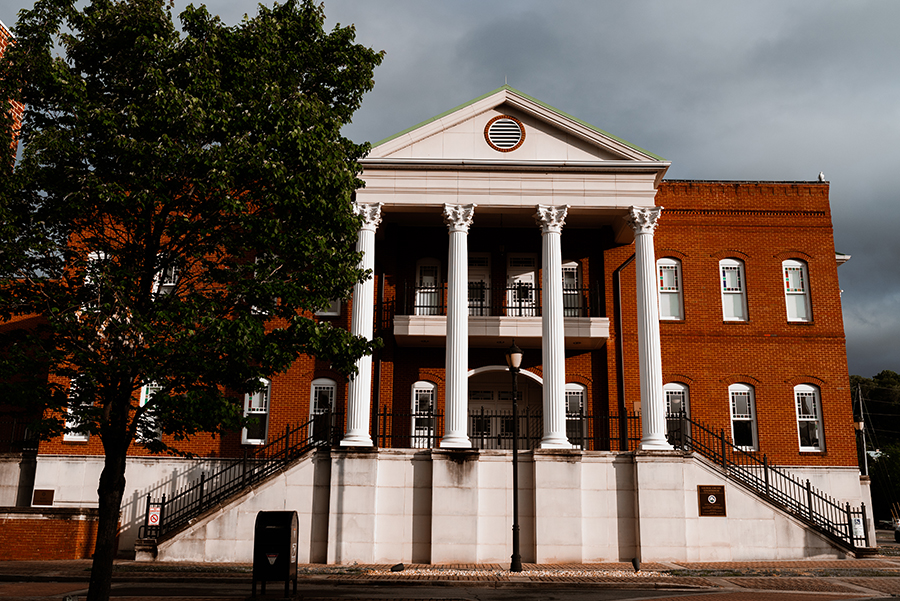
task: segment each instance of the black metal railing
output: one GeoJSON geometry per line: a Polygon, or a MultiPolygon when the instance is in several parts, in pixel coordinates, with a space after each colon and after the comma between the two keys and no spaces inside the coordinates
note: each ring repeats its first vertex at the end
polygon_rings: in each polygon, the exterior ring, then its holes
{"type": "MultiPolygon", "coordinates": [[[[527,283],[518,283],[510,285],[490,285],[484,282],[469,282],[468,287],[468,310],[470,316],[493,316],[540,317],[542,309],[542,287],[527,283]]],[[[405,283],[398,292],[399,300],[398,315],[446,315],[447,305],[447,284],[425,286],[405,283]]],[[[599,315],[600,301],[598,289],[563,287],[563,313],[565,317],[587,317],[599,315]]]]}
{"type": "MultiPolygon", "coordinates": [[[[594,416],[580,413],[566,413],[566,434],[573,446],[585,450],[623,451],[634,450],[640,442],[641,434],[640,415],[628,413],[623,419],[616,415],[594,416]]],[[[433,411],[411,412],[396,411],[383,406],[376,414],[375,444],[382,448],[434,448],[438,446],[443,429],[444,415],[433,411]]],[[[467,433],[473,448],[511,450],[513,418],[511,409],[492,410],[480,408],[469,410],[467,418],[467,433]]],[[[519,410],[520,451],[537,448],[543,435],[543,414],[540,408],[525,407],[519,410]]]]}
{"type": "Polygon", "coordinates": [[[717,431],[681,414],[667,416],[669,442],[677,448],[697,453],[719,466],[729,478],[737,482],[833,539],[855,548],[869,548],[869,537],[865,504],[861,504],[859,508],[852,508],[849,503],[843,503],[812,486],[808,479],[804,480],[769,463],[767,456],[736,446],[724,430],[717,431]]]}
{"type": "Polygon", "coordinates": [[[293,428],[287,426],[283,435],[233,461],[209,475],[202,473],[200,477],[182,488],[169,497],[165,494],[155,500],[148,493],[144,523],[139,529],[138,538],[159,539],[188,523],[196,516],[238,494],[246,488],[262,481],[313,449],[337,444],[336,438],[341,429],[341,415],[329,412],[312,417],[308,422],[293,428]]]}

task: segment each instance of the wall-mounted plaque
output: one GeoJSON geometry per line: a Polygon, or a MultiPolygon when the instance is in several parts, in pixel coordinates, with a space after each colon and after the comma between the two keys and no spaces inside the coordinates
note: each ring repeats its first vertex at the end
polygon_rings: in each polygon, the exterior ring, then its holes
{"type": "Polygon", "coordinates": [[[54,499],[54,490],[43,490],[37,489],[33,491],[32,506],[52,506],[54,499]]]}
{"type": "Polygon", "coordinates": [[[722,517],[726,516],[726,503],[724,486],[698,485],[698,495],[699,515],[702,517],[722,517]]]}

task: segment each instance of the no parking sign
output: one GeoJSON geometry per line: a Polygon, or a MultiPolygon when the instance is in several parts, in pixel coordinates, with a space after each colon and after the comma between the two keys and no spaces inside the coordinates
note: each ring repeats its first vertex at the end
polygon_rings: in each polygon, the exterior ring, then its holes
{"type": "Polygon", "coordinates": [[[148,525],[153,526],[158,526],[160,519],[160,506],[149,506],[148,525]]]}

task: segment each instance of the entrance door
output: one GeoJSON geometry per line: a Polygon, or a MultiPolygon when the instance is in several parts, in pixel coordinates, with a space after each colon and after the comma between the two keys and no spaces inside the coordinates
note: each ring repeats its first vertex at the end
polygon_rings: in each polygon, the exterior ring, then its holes
{"type": "Polygon", "coordinates": [[[507,316],[529,317],[540,316],[537,307],[537,288],[536,284],[537,278],[537,255],[510,254],[508,259],[507,278],[507,316]]]}

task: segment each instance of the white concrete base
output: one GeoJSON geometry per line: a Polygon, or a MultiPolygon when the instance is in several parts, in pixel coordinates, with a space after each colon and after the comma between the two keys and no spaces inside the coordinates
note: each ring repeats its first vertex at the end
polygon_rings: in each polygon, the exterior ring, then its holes
{"type": "MultiPolygon", "coordinates": [[[[512,452],[444,449],[372,450],[341,448],[313,454],[197,521],[179,535],[158,545],[156,561],[251,562],[256,512],[263,510],[296,510],[300,518],[300,561],[318,563],[509,563],[512,533],[512,452]]],[[[520,524],[522,561],[546,563],[630,561],[743,561],[845,556],[821,536],[724,477],[717,468],[700,458],[671,451],[626,453],[592,452],[569,449],[520,452],[520,524]],[[697,485],[725,486],[727,516],[700,517],[697,485]]],[[[142,476],[155,484],[134,488],[123,507],[123,533],[122,548],[133,548],[134,535],[143,518],[144,490],[169,491],[174,488],[163,476],[174,473],[178,486],[203,467],[181,460],[144,458],[129,463],[129,486],[134,487],[142,476]]],[[[56,488],[57,505],[72,503],[76,496],[89,497],[87,482],[99,472],[99,462],[84,458],[40,456],[36,488],[56,488]],[[48,479],[53,474],[57,479],[52,487],[48,479]]],[[[868,485],[853,468],[794,468],[795,473],[843,502],[870,504],[868,485]]]]}

